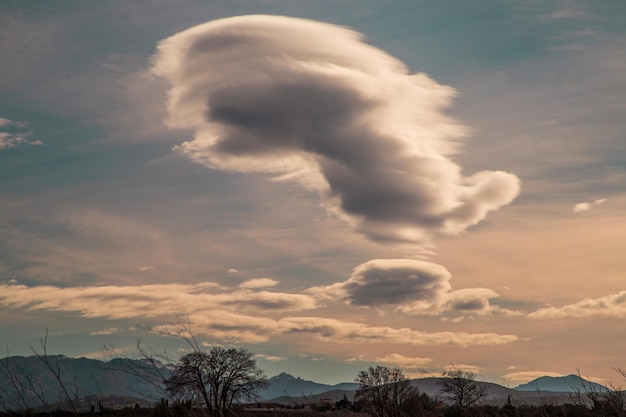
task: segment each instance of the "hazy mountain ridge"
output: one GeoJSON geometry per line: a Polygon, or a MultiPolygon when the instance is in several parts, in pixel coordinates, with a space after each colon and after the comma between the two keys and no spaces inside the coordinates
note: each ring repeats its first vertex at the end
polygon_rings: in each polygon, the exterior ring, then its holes
{"type": "Polygon", "coordinates": [[[570,374],[570,375],[559,377],[555,377],[543,376],[524,384],[522,384],[514,388],[516,391],[532,391],[555,392],[578,392],[582,393],[601,392],[607,392],[607,387],[584,379],[578,375],[570,374]]]}
{"type": "Polygon", "coordinates": [[[267,389],[258,392],[261,398],[266,399],[273,399],[279,397],[302,397],[304,398],[335,390],[350,391],[357,390],[358,384],[354,383],[342,383],[334,385],[323,384],[312,381],[302,379],[284,372],[268,379],[269,385],[267,389]]]}
{"type": "MultiPolygon", "coordinates": [[[[581,391],[570,389],[562,392],[536,390],[528,391],[512,389],[494,383],[478,381],[485,386],[487,394],[484,402],[495,405],[504,405],[510,400],[514,405],[525,404],[529,405],[579,403],[581,391]]],[[[348,400],[353,401],[357,384],[353,384],[355,389],[347,390],[337,389],[341,384],[330,386],[331,390],[315,393],[321,384],[296,378],[286,375],[299,381],[299,390],[310,393],[306,395],[283,395],[273,398],[263,397],[263,400],[282,404],[288,406],[300,405],[319,401],[323,399],[341,400],[345,395],[348,400]],[[311,385],[306,385],[307,381],[311,385]]],[[[426,393],[429,397],[442,399],[441,391],[441,383],[444,378],[430,377],[426,378],[414,379],[410,382],[422,393],[426,393]]],[[[271,389],[272,379],[270,379],[270,387],[266,392],[276,392],[271,389]]],[[[546,379],[538,382],[542,385],[550,381],[546,379]]],[[[284,375],[277,381],[286,381],[284,375]]],[[[583,397],[582,402],[587,400],[583,397]]]]}
{"type": "MultiPolygon", "coordinates": [[[[62,380],[72,395],[83,398],[100,398],[104,399],[127,398],[127,402],[136,401],[145,404],[157,401],[165,395],[155,376],[160,371],[165,378],[171,375],[172,365],[157,363],[151,364],[135,359],[114,359],[107,361],[84,358],[71,358],[60,355],[50,355],[47,360],[61,371],[62,380]]],[[[560,404],[573,401],[579,393],[607,391],[606,387],[583,379],[574,375],[564,377],[541,377],[513,389],[489,382],[479,382],[486,386],[487,394],[486,401],[493,404],[504,404],[510,399],[515,404],[560,404]]],[[[0,359],[0,397],[5,399],[16,392],[10,379],[36,392],[27,393],[27,401],[32,408],[65,400],[58,382],[42,361],[35,357],[14,356],[0,359]]],[[[351,382],[330,385],[307,380],[284,373],[269,378],[269,387],[258,392],[261,401],[275,402],[290,406],[316,402],[323,398],[337,401],[345,397],[352,401],[358,384],[351,382]]],[[[441,378],[431,377],[411,380],[413,385],[432,398],[440,398],[441,378]]]]}
{"type": "MultiPolygon", "coordinates": [[[[61,355],[49,355],[46,360],[57,373],[71,398],[80,398],[97,396],[103,398],[119,398],[130,397],[152,401],[157,400],[163,396],[163,391],[156,377],[158,371],[168,378],[172,370],[165,365],[158,363],[156,367],[141,360],[119,358],[108,361],[84,358],[71,358],[61,355]]],[[[52,404],[67,400],[61,385],[44,362],[36,357],[14,356],[0,359],[0,397],[8,403],[15,403],[13,407],[40,407],[46,404],[52,404]]]]}

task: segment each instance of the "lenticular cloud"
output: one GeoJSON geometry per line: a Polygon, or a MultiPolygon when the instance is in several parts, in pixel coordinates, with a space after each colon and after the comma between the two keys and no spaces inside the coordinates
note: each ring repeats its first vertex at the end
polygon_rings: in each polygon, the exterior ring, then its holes
{"type": "Polygon", "coordinates": [[[364,43],[360,34],[342,27],[303,19],[257,15],[217,20],[193,27],[160,42],[154,61],[153,72],[170,82],[168,126],[195,129],[194,139],[176,146],[177,150],[191,159],[215,169],[266,173],[278,180],[295,182],[318,192],[326,210],[351,222],[357,230],[373,240],[397,243],[427,243],[434,234],[457,234],[483,219],[487,213],[511,202],[519,192],[519,179],[510,173],[485,171],[466,177],[451,159],[466,129],[442,113],[455,93],[454,89],[439,84],[424,74],[410,74],[403,63],[382,51],[364,43]]]}

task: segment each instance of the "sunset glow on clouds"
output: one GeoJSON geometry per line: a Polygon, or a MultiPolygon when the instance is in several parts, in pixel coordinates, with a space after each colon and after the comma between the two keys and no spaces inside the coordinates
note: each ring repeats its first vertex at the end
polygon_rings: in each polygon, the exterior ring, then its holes
{"type": "Polygon", "coordinates": [[[599,199],[589,203],[579,203],[574,206],[573,212],[576,213],[587,211],[602,204],[607,200],[605,199],[599,199]]]}
{"type": "Polygon", "coordinates": [[[534,380],[543,376],[558,377],[565,376],[559,373],[548,371],[521,371],[519,372],[514,372],[503,375],[503,379],[508,383],[514,386],[534,380]]]}
{"type": "MultiPolygon", "coordinates": [[[[360,323],[310,316],[285,316],[285,314],[317,308],[315,299],[307,295],[223,288],[213,282],[194,285],[167,284],[124,287],[115,286],[62,288],[49,286],[29,287],[21,285],[0,285],[0,305],[35,310],[71,312],[89,318],[127,319],[131,318],[171,320],[174,316],[185,315],[193,325],[196,334],[232,342],[260,343],[278,334],[306,333],[318,338],[347,343],[351,341],[371,343],[395,343],[413,345],[496,345],[514,342],[518,338],[514,335],[482,334],[470,334],[463,332],[423,332],[404,328],[398,329],[382,326],[368,326],[360,323]]],[[[176,325],[158,324],[153,326],[155,331],[174,332],[176,325]]],[[[106,329],[93,334],[106,334],[106,329]]]]}
{"type": "MultiPolygon", "coordinates": [[[[400,367],[404,369],[414,370],[423,368],[427,366],[432,363],[432,358],[407,357],[396,353],[392,353],[383,357],[379,357],[374,359],[374,361],[394,366],[400,367]]],[[[372,359],[368,360],[371,361],[372,359]]]]}
{"type": "Polygon", "coordinates": [[[572,317],[607,316],[622,318],[626,317],[626,290],[621,292],[603,297],[592,299],[585,299],[572,304],[559,307],[548,307],[542,308],[535,312],[529,314],[529,318],[540,319],[550,319],[572,317]]]}
{"type": "Polygon", "coordinates": [[[261,291],[253,292],[246,289],[229,290],[214,283],[202,283],[193,285],[173,284],[130,286],[104,286],[63,288],[50,286],[28,287],[21,285],[2,285],[0,294],[3,304],[29,308],[35,310],[54,310],[79,312],[87,317],[105,317],[115,319],[138,317],[171,316],[179,314],[218,309],[237,311],[301,311],[316,308],[316,301],[308,295],[261,291]]]}
{"type": "Polygon", "coordinates": [[[133,349],[138,338],[150,348],[184,352],[184,341],[164,336],[177,332],[183,319],[203,346],[239,346],[249,349],[269,376],[283,372],[325,383],[351,382],[358,371],[376,363],[404,368],[411,376],[438,375],[449,366],[477,371],[488,381],[521,383],[542,375],[569,375],[578,369],[592,380],[608,379],[623,358],[622,331],[626,296],[623,275],[623,243],[626,238],[624,81],[626,33],[621,21],[626,6],[567,1],[543,2],[480,0],[474,2],[330,1],[253,2],[235,1],[128,2],[113,0],[83,8],[72,3],[0,4],[0,287],[0,334],[11,354],[31,355],[30,345],[48,328],[51,350],[70,356],[92,355],[105,345],[133,349]]]}

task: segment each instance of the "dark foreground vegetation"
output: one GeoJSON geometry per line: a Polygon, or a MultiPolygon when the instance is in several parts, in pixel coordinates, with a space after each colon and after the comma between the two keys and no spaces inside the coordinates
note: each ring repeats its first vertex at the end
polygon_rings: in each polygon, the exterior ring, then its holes
{"type": "MultiPolygon", "coordinates": [[[[584,404],[540,405],[542,406],[526,405],[516,406],[509,404],[503,406],[487,405],[475,405],[463,408],[455,405],[448,405],[440,401],[430,399],[423,393],[418,404],[404,410],[398,415],[404,417],[624,417],[624,409],[616,410],[602,405],[590,407],[584,404]]],[[[166,407],[159,405],[152,407],[130,407],[113,410],[81,412],[76,413],[67,411],[27,412],[6,412],[0,413],[1,417],[92,417],[96,416],[117,417],[206,417],[211,416],[206,409],[183,406],[179,404],[166,407]]],[[[380,417],[370,411],[366,411],[357,403],[347,408],[325,407],[300,409],[288,408],[248,409],[244,407],[235,407],[227,412],[226,417],[359,417],[380,417]]]]}

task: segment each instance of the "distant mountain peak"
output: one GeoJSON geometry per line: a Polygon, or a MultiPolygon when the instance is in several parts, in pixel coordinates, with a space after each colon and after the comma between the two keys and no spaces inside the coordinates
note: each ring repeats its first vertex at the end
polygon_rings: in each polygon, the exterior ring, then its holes
{"type": "Polygon", "coordinates": [[[578,375],[570,374],[571,375],[557,377],[547,376],[543,376],[535,379],[525,384],[521,384],[513,389],[517,391],[535,391],[558,392],[604,392],[608,389],[604,386],[584,379],[578,375]]]}
{"type": "Polygon", "coordinates": [[[283,372],[279,374],[270,378],[270,380],[300,380],[300,378],[298,376],[297,378],[290,374],[285,372],[283,372]]]}

